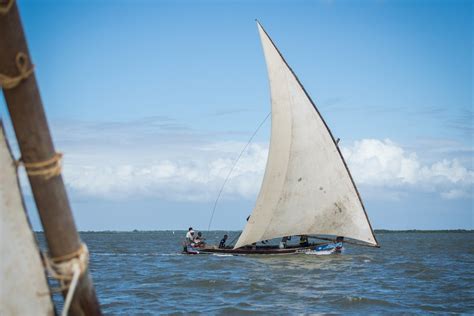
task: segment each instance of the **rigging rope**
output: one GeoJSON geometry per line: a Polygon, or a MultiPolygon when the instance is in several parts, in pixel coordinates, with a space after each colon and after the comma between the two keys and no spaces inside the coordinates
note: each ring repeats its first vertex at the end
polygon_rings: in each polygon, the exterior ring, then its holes
{"type": "Polygon", "coordinates": [[[242,232],[240,232],[240,233],[236,235],[236,236],[229,244],[229,245],[233,245],[240,236],[241,236],[242,232]]]}
{"type": "Polygon", "coordinates": [[[9,12],[13,5],[15,1],[16,0],[7,0],[7,1],[1,4],[0,7],[0,14],[5,15],[9,12]]]}
{"type": "Polygon", "coordinates": [[[28,57],[25,53],[19,52],[16,56],[15,60],[17,69],[19,73],[19,75],[12,77],[0,73],[0,87],[4,89],[4,90],[8,89],[12,89],[19,85],[22,80],[25,80],[30,77],[34,70],[34,65],[30,65],[28,57]]]}
{"type": "Polygon", "coordinates": [[[62,153],[55,153],[53,157],[44,161],[38,162],[32,162],[26,163],[21,158],[16,162],[17,166],[24,165],[26,172],[29,176],[42,176],[46,180],[50,179],[61,174],[61,167],[62,153]]]}
{"type": "Polygon", "coordinates": [[[78,250],[70,254],[57,257],[51,257],[47,254],[43,252],[43,260],[46,270],[50,276],[60,282],[60,289],[52,289],[53,292],[67,290],[67,294],[64,303],[63,309],[60,316],[67,316],[80,276],[87,270],[89,262],[89,252],[87,247],[83,242],[78,250]]]}
{"type": "Polygon", "coordinates": [[[268,118],[270,116],[271,112],[269,112],[254,132],[246,144],[241,151],[239,155],[235,161],[234,161],[232,166],[220,189],[217,197],[214,203],[213,209],[211,215],[210,221],[209,222],[207,231],[209,231],[217,205],[224,188],[232,173],[239,160],[245,151],[248,146],[251,142],[261,127],[265,122],[268,118]]]}

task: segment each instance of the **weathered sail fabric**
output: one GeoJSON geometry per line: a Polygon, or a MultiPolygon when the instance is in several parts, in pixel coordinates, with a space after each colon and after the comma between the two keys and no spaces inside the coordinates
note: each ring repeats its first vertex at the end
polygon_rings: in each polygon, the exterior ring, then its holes
{"type": "Polygon", "coordinates": [[[37,245],[26,215],[20,190],[14,162],[8,147],[0,119],[0,255],[0,315],[54,315],[49,289],[37,245]]]}
{"type": "Polygon", "coordinates": [[[258,241],[285,236],[322,234],[341,236],[358,240],[370,245],[378,245],[358,193],[343,159],[331,134],[325,123],[298,80],[259,23],[259,31],[267,65],[271,91],[272,117],[271,139],[268,159],[262,186],[254,210],[234,248],[238,248],[258,241]]]}

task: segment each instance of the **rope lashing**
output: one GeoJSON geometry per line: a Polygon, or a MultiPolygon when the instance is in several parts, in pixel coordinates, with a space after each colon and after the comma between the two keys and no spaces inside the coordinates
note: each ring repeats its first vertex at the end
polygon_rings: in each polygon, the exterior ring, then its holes
{"type": "Polygon", "coordinates": [[[15,0],[7,0],[6,3],[2,3],[0,6],[0,14],[5,15],[9,12],[12,7],[15,0]]]}
{"type": "Polygon", "coordinates": [[[49,276],[60,281],[60,288],[56,289],[52,291],[59,291],[68,290],[64,303],[64,306],[61,315],[66,316],[76,289],[80,276],[88,269],[89,259],[89,252],[87,247],[83,242],[78,250],[70,254],[58,257],[49,257],[48,255],[43,253],[43,261],[49,276]]]}
{"type": "Polygon", "coordinates": [[[63,154],[61,153],[55,153],[53,157],[44,161],[38,162],[32,162],[26,163],[20,158],[17,162],[17,166],[23,164],[28,175],[31,176],[42,176],[46,180],[61,174],[61,168],[62,170],[61,162],[63,154]]]}
{"type": "Polygon", "coordinates": [[[34,65],[30,65],[28,57],[25,53],[19,52],[16,56],[16,64],[19,74],[19,75],[12,77],[8,76],[4,74],[0,74],[0,86],[4,89],[11,89],[16,87],[21,81],[26,79],[33,73],[34,69],[34,65]]]}

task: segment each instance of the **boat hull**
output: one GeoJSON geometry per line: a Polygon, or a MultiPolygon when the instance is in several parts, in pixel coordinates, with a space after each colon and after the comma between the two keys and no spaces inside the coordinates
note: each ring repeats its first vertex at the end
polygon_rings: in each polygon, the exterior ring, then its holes
{"type": "MultiPolygon", "coordinates": [[[[313,243],[309,245],[304,247],[296,246],[292,246],[285,248],[280,248],[277,246],[265,246],[251,247],[249,246],[236,249],[228,248],[219,248],[216,246],[207,246],[199,249],[199,253],[204,254],[219,254],[242,255],[278,255],[297,254],[316,253],[320,251],[319,249],[323,249],[327,252],[327,245],[331,245],[333,243],[313,243]]],[[[334,253],[340,252],[342,248],[342,244],[338,246],[331,247],[334,253]]]]}

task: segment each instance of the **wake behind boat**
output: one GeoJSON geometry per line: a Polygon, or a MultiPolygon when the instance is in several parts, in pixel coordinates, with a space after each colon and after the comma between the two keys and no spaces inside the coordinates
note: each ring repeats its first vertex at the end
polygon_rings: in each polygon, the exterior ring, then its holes
{"type": "Polygon", "coordinates": [[[266,61],[271,91],[272,121],[270,146],[264,178],[255,207],[235,245],[222,247],[222,240],[220,246],[206,246],[190,250],[189,253],[258,254],[276,254],[318,252],[339,252],[342,247],[342,241],[370,246],[379,247],[358,191],[336,141],[315,105],[275,45],[261,25],[257,23],[266,61]],[[284,247],[263,245],[256,246],[258,242],[289,236],[333,236],[328,243],[317,243],[284,247]]]}

